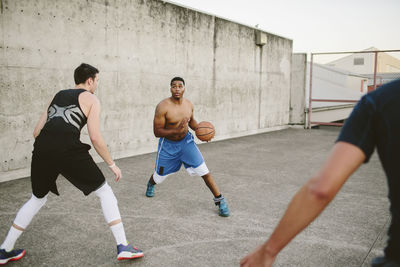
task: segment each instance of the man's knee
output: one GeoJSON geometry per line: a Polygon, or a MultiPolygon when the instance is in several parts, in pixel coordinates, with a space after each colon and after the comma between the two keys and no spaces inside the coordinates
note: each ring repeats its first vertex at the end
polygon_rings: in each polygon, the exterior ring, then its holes
{"type": "Polygon", "coordinates": [[[47,195],[41,198],[36,197],[33,193],[31,197],[25,204],[24,204],[18,212],[14,221],[14,224],[19,227],[23,229],[27,229],[26,228],[30,223],[32,219],[39,211],[46,202],[47,200],[47,195]]]}
{"type": "Polygon", "coordinates": [[[211,174],[209,171],[208,173],[202,176],[200,176],[204,179],[208,179],[212,178],[211,174]]]}
{"type": "Polygon", "coordinates": [[[40,198],[39,198],[32,194],[32,195],[31,199],[36,202],[42,207],[47,201],[48,194],[47,194],[44,196],[40,198]]]}
{"type": "Polygon", "coordinates": [[[95,194],[99,197],[101,201],[106,200],[104,201],[110,202],[117,203],[117,200],[111,188],[106,181],[102,186],[95,191],[95,194]]]}
{"type": "Polygon", "coordinates": [[[159,184],[163,182],[167,177],[168,175],[161,176],[156,173],[158,172],[154,172],[153,176],[151,177],[153,177],[153,181],[157,184],[159,184]]]}
{"type": "Polygon", "coordinates": [[[106,182],[105,184],[95,191],[95,193],[100,199],[101,204],[104,216],[105,219],[108,224],[112,223],[114,221],[119,220],[122,218],[121,217],[118,206],[118,202],[110,186],[106,182]]]}

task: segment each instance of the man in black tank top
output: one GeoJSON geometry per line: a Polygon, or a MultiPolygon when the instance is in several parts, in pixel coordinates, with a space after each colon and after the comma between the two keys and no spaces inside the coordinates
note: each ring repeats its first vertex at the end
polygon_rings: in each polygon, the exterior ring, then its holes
{"type": "Polygon", "coordinates": [[[111,188],[107,183],[104,176],[88,152],[91,146],[80,141],[81,129],[87,124],[90,139],[97,152],[108,165],[110,169],[114,174],[117,182],[122,176],[121,172],[112,159],[105,142],[100,132],[100,104],[94,93],[97,88],[99,70],[90,65],[82,63],[74,72],[76,88],[59,91],[54,97],[46,111],[43,113],[36,126],[33,134],[35,138],[31,169],[32,196],[22,207],[18,212],[13,224],[6,238],[0,248],[0,265],[12,260],[17,260],[25,256],[25,250],[19,249],[14,249],[14,244],[35,215],[45,203],[49,192],[59,195],[56,184],[57,177],[61,174],[76,187],[86,195],[94,191],[100,200],[104,216],[116,240],[118,253],[117,260],[137,258],[143,256],[143,252],[127,242],[116,199],[111,188]]]}
{"type": "Polygon", "coordinates": [[[46,122],[35,141],[33,154],[36,155],[55,157],[71,155],[77,156],[75,155],[79,152],[85,152],[90,149],[89,145],[80,142],[80,133],[87,121],[87,119],[79,104],[78,98],[81,93],[88,92],[84,89],[67,89],[59,92],[55,95],[48,109],[46,122]]]}

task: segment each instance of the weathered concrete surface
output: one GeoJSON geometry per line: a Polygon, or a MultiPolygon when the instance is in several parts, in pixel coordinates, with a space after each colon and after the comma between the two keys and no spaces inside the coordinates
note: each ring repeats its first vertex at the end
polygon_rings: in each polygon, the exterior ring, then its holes
{"type": "MultiPolygon", "coordinates": [[[[59,90],[73,87],[73,70],[83,61],[100,68],[100,85],[97,93],[102,104],[102,128],[113,157],[118,158],[154,151],[155,145],[152,130],[153,115],[156,104],[169,95],[169,80],[178,74],[186,79],[187,90],[186,95],[195,105],[195,115],[197,119],[210,121],[217,127],[216,139],[222,139],[249,134],[287,125],[289,121],[289,106],[292,41],[278,36],[267,33],[268,42],[263,48],[255,45],[255,29],[242,25],[158,0],[91,0],[87,1],[73,0],[69,1],[57,0],[1,0],[0,37],[0,148],[0,181],[29,175],[30,158],[33,140],[32,135],[33,127],[53,95],[59,90]]],[[[86,142],[89,138],[85,133],[83,138],[86,142]]]]}
{"type": "Polygon", "coordinates": [[[305,125],[305,106],[306,84],[307,60],[307,54],[303,53],[294,53],[292,57],[291,72],[291,83],[290,106],[290,124],[296,124],[305,125]]]}
{"type": "MultiPolygon", "coordinates": [[[[18,242],[16,246],[27,249],[27,257],[9,266],[117,266],[128,264],[134,266],[238,266],[240,259],[266,240],[282,215],[291,198],[304,182],[318,170],[318,166],[324,161],[338,134],[338,128],[321,128],[316,130],[289,129],[281,131],[204,144],[199,146],[216,181],[228,201],[231,211],[231,217],[225,218],[219,217],[213,203],[211,194],[200,177],[191,177],[183,170],[168,178],[161,185],[157,185],[155,197],[150,199],[144,196],[147,181],[154,168],[155,153],[116,160],[125,175],[119,183],[112,182],[111,174],[104,164],[100,164],[119,201],[120,208],[128,238],[133,243],[144,250],[145,257],[136,261],[117,263],[115,244],[111,232],[107,229],[97,197],[93,194],[86,198],[61,176],[58,181],[61,197],[52,195],[18,242]]],[[[283,250],[277,259],[276,266],[302,266],[306,267],[335,266],[368,266],[371,258],[381,254],[384,246],[389,218],[386,183],[378,158],[375,153],[368,164],[362,166],[347,182],[338,195],[320,217],[283,250]]],[[[2,183],[0,187],[0,241],[4,238],[17,211],[30,196],[30,179],[20,179],[2,183]]]]}

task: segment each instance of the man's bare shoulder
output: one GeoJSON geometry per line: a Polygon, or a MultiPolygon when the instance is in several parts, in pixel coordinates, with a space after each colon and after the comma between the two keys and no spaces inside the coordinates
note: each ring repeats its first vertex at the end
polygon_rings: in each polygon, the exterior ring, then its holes
{"type": "Polygon", "coordinates": [[[164,99],[158,103],[157,107],[163,108],[167,108],[171,105],[173,104],[173,103],[170,98],[166,98],[164,99]]]}
{"type": "Polygon", "coordinates": [[[185,104],[189,105],[193,107],[193,104],[189,99],[185,98],[183,100],[185,104]]]}
{"type": "Polygon", "coordinates": [[[87,118],[93,109],[94,109],[99,111],[101,107],[100,102],[96,95],[93,94],[89,92],[84,92],[79,95],[79,101],[80,107],[84,113],[87,118]]]}
{"type": "Polygon", "coordinates": [[[169,98],[165,98],[167,99],[164,99],[157,104],[156,108],[156,112],[161,113],[159,112],[164,113],[168,110],[169,105],[170,107],[171,101],[169,98]]]}
{"type": "Polygon", "coordinates": [[[162,105],[162,106],[171,104],[172,102],[170,98],[166,98],[162,100],[158,103],[158,106],[162,105]]]}
{"type": "Polygon", "coordinates": [[[95,104],[99,104],[99,100],[97,96],[87,91],[80,94],[79,97],[83,104],[90,106],[90,105],[95,104]]]}

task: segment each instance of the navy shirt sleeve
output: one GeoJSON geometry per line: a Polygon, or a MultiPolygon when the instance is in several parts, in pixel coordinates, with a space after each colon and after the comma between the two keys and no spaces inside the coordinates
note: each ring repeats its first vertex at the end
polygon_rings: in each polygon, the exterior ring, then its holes
{"type": "Polygon", "coordinates": [[[346,121],[338,137],[337,142],[340,141],[346,142],[354,145],[360,148],[364,153],[366,157],[364,163],[368,162],[374,150],[376,143],[375,132],[375,128],[376,106],[371,96],[366,94],[357,104],[353,110],[350,116],[346,121]]]}

